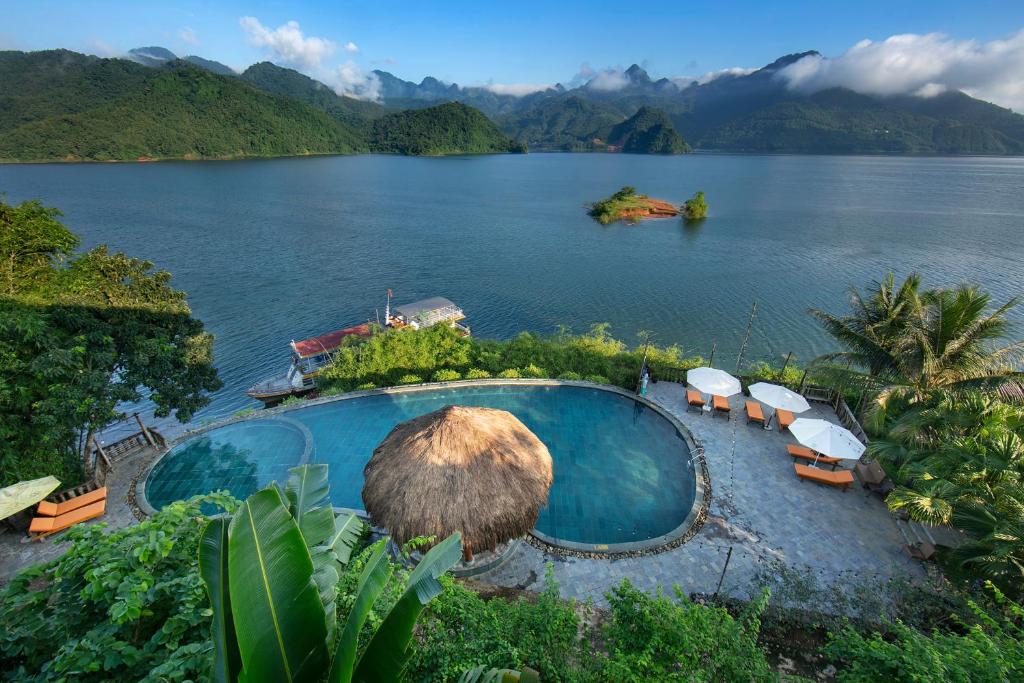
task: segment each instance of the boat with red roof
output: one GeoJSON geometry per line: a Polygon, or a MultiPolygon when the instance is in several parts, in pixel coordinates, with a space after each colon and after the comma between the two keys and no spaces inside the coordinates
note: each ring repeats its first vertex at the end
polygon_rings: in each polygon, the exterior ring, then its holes
{"type": "MultiPolygon", "coordinates": [[[[252,386],[246,393],[269,407],[279,403],[289,396],[303,396],[316,390],[316,377],[322,369],[332,361],[338,348],[353,341],[368,338],[381,329],[379,325],[365,323],[290,343],[291,355],[291,365],[288,371],[281,375],[269,378],[252,386]]],[[[389,289],[384,319],[387,327],[396,329],[405,328],[420,329],[443,323],[450,325],[467,337],[471,331],[461,322],[465,317],[463,310],[446,298],[434,297],[396,307],[392,314],[391,305],[392,293],[389,289]]]]}

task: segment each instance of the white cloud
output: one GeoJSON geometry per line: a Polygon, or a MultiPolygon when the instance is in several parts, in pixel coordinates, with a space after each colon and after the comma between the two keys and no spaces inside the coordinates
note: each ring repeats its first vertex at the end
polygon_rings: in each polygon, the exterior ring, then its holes
{"type": "Polygon", "coordinates": [[[736,67],[731,67],[723,69],[709,72],[696,79],[699,84],[705,84],[724,76],[743,76],[748,75],[758,70],[758,68],[736,67]]]}
{"type": "Polygon", "coordinates": [[[380,99],[381,81],[374,72],[364,72],[353,60],[349,60],[335,68],[328,79],[329,83],[338,94],[355,98],[376,101],[380,99]]]}
{"type": "Polygon", "coordinates": [[[200,42],[196,33],[191,27],[184,27],[178,31],[178,35],[181,40],[191,45],[198,45],[200,42]]]}
{"type": "Polygon", "coordinates": [[[914,94],[933,96],[945,90],[961,90],[972,96],[1024,112],[1024,28],[1005,39],[982,43],[972,40],[957,40],[938,33],[894,35],[882,41],[861,40],[838,58],[808,56],[781,70],[778,75],[793,89],[810,92],[840,86],[864,93],[881,95],[914,94]]]}
{"type": "Polygon", "coordinates": [[[526,83],[516,84],[504,84],[490,83],[482,86],[482,88],[499,95],[510,95],[514,97],[520,97],[553,88],[554,84],[530,84],[526,83]]]}
{"type": "Polygon", "coordinates": [[[359,48],[354,42],[350,41],[343,46],[344,51],[351,54],[359,53],[359,48]]]}
{"type": "Polygon", "coordinates": [[[89,47],[92,51],[92,53],[99,57],[120,57],[124,55],[124,51],[116,48],[110,44],[100,39],[92,39],[89,43],[89,47]]]}
{"type": "Polygon", "coordinates": [[[336,50],[336,45],[332,41],[316,37],[306,37],[302,32],[297,21],[289,21],[273,30],[263,26],[255,17],[247,16],[240,19],[240,23],[251,44],[266,49],[283,62],[296,66],[310,68],[317,67],[336,50]]]}
{"type": "MultiPolygon", "coordinates": [[[[630,80],[622,68],[617,67],[613,68],[608,68],[593,72],[587,83],[588,88],[599,91],[617,91],[629,85],[630,80]]],[[[581,68],[581,76],[584,72],[581,68]]]]}

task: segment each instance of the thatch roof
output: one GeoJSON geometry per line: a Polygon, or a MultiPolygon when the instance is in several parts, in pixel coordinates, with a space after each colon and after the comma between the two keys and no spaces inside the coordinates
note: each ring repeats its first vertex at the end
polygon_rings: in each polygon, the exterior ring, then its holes
{"type": "Polygon", "coordinates": [[[435,536],[439,541],[456,531],[462,532],[464,544],[479,552],[529,532],[535,525],[540,507],[545,506],[552,479],[552,461],[546,446],[510,412],[488,408],[449,406],[397,425],[376,449],[364,470],[363,503],[374,524],[388,529],[393,539],[400,545],[417,536],[435,536]]]}

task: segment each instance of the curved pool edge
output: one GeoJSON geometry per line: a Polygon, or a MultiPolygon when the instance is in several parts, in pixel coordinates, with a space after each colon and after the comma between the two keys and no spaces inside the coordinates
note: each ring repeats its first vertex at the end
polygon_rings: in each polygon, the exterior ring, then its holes
{"type": "MultiPolygon", "coordinates": [[[[258,410],[254,413],[233,416],[184,432],[166,444],[160,453],[139,475],[134,492],[135,502],[145,515],[150,516],[157,512],[149,503],[145,493],[149,478],[156,466],[180,443],[212,430],[247,421],[261,419],[279,419],[300,426],[307,438],[306,449],[300,464],[307,462],[312,441],[304,424],[286,418],[285,413],[325,404],[377,395],[399,394],[450,388],[503,385],[514,386],[569,386],[602,390],[631,399],[654,411],[669,422],[681,435],[689,450],[689,457],[694,468],[695,492],[690,511],[681,524],[666,534],[642,541],[606,544],[589,544],[555,538],[533,529],[525,538],[555,553],[583,556],[614,557],[661,552],[678,546],[691,538],[703,523],[710,505],[711,490],[709,473],[703,457],[703,446],[681,420],[653,401],[617,386],[576,380],[491,378],[415,384],[358,391],[306,400],[290,405],[258,410]]],[[[363,510],[335,507],[334,512],[355,514],[368,521],[368,514],[363,510]]]]}

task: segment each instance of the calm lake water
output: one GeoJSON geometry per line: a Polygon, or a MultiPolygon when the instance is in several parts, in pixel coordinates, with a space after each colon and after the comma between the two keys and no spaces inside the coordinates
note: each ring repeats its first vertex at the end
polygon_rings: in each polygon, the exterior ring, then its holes
{"type": "Polygon", "coordinates": [[[615,335],[632,343],[638,330],[652,330],[657,341],[707,355],[717,342],[716,365],[733,368],[753,300],[759,307],[746,358],[777,360],[791,350],[800,362],[832,348],[806,311],[810,306],[844,311],[848,286],[863,286],[891,269],[900,275],[919,270],[929,285],[975,282],[990,290],[1000,303],[1024,291],[1024,159],[690,155],[683,157],[609,155],[532,154],[428,159],[376,156],[285,159],[237,162],[0,166],[0,191],[10,203],[35,198],[64,211],[66,223],[91,246],[101,244],[152,260],[174,274],[174,285],[189,292],[192,309],[216,336],[216,361],[225,385],[202,416],[224,415],[255,403],[242,393],[251,383],[287,368],[288,341],[374,318],[390,286],[398,303],[441,294],[464,306],[476,336],[508,337],[523,329],[546,333],[563,323],[580,332],[596,322],[610,322],[615,335]],[[648,221],[637,226],[600,226],[587,217],[582,206],[627,185],[678,204],[698,190],[706,191],[712,214],[696,227],[677,220],[648,221]]]}

